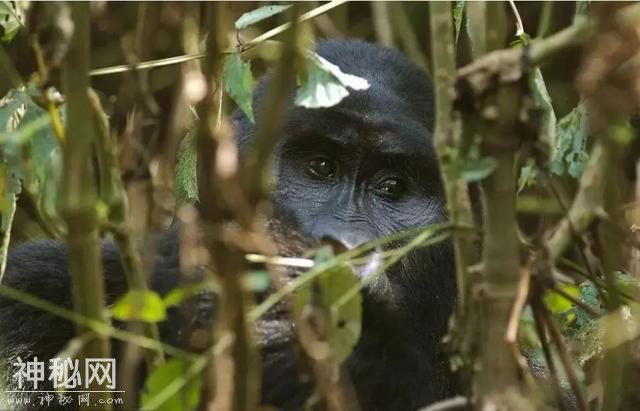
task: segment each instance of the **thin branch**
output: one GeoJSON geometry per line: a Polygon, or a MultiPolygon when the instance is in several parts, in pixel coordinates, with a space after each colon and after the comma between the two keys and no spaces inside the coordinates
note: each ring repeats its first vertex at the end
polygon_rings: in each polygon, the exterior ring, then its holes
{"type": "MultiPolygon", "coordinates": [[[[89,98],[95,121],[97,134],[97,155],[100,166],[99,174],[100,180],[101,199],[109,208],[109,217],[111,230],[118,249],[127,281],[130,290],[141,291],[149,290],[146,283],[147,278],[142,261],[132,234],[127,225],[128,208],[128,199],[121,177],[117,157],[117,149],[112,140],[108,119],[96,93],[90,89],[89,98]]],[[[159,365],[164,363],[164,357],[161,352],[147,351],[147,362],[150,367],[159,365]]],[[[146,336],[159,341],[160,337],[157,325],[153,323],[147,323],[142,325],[146,336]]]]}
{"type": "Polygon", "coordinates": [[[546,243],[551,261],[555,261],[560,258],[571,244],[574,237],[583,233],[595,218],[599,209],[603,206],[604,175],[602,171],[607,167],[609,159],[601,143],[596,142],[580,180],[578,191],[568,213],[567,217],[560,221],[549,235],[546,243]]]}
{"type": "Polygon", "coordinates": [[[519,36],[525,33],[522,20],[520,16],[514,1],[513,0],[509,0],[509,3],[513,13],[516,20],[516,36],[519,36]]]}
{"type": "Polygon", "coordinates": [[[539,305],[542,303],[538,302],[531,305],[534,318],[535,329],[542,347],[543,353],[551,376],[553,380],[553,388],[560,411],[565,411],[566,408],[564,404],[562,392],[561,381],[558,375],[555,363],[551,354],[551,350],[547,339],[545,323],[543,317],[544,314],[540,312],[539,305]]]}
{"type": "Polygon", "coordinates": [[[565,291],[561,288],[554,284],[554,285],[550,287],[553,291],[557,293],[569,301],[573,304],[579,307],[583,310],[588,314],[595,318],[601,317],[604,313],[597,309],[587,304],[581,300],[574,297],[565,291]]]}
{"type": "Polygon", "coordinates": [[[538,303],[538,306],[541,312],[541,316],[550,334],[552,340],[557,350],[564,368],[570,385],[575,395],[578,405],[580,411],[585,411],[589,410],[588,404],[580,387],[571,357],[563,340],[563,338],[551,314],[542,303],[538,303]]]}
{"type": "Polygon", "coordinates": [[[455,396],[457,397],[450,398],[437,402],[422,409],[419,411],[446,411],[465,410],[470,404],[469,398],[462,396],[455,396]]]}
{"type": "MultiPolygon", "coordinates": [[[[90,76],[101,76],[125,72],[133,70],[141,70],[170,65],[179,64],[185,62],[206,58],[207,52],[193,55],[185,55],[143,62],[132,65],[121,65],[95,69],[90,71],[90,76]]],[[[290,21],[266,32],[261,35],[242,44],[242,52],[246,51],[288,30],[291,26],[290,21]]],[[[334,0],[303,14],[298,18],[298,22],[303,22],[312,19],[337,7],[347,2],[347,0],[334,0]]],[[[225,54],[234,53],[238,51],[237,47],[233,47],[219,52],[225,54]]]]}

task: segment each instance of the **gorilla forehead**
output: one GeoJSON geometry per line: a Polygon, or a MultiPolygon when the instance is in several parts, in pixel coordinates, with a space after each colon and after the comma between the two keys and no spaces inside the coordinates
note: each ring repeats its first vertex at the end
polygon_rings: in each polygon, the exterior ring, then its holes
{"type": "Polygon", "coordinates": [[[350,94],[337,105],[329,108],[308,109],[296,106],[289,102],[286,118],[284,133],[285,138],[307,138],[317,135],[336,140],[346,145],[369,146],[377,153],[405,154],[426,159],[435,159],[431,143],[433,120],[432,86],[428,77],[417,67],[398,51],[355,40],[332,40],[319,43],[316,49],[318,54],[340,67],[343,72],[365,78],[370,84],[370,89],[359,91],[350,90],[350,94]]]}
{"type": "MultiPolygon", "coordinates": [[[[371,143],[375,152],[394,151],[398,154],[409,153],[422,159],[435,160],[430,141],[433,125],[433,111],[432,84],[427,75],[397,50],[353,39],[321,41],[316,45],[316,52],[332,63],[338,65],[343,72],[367,79],[371,88],[361,91],[349,90],[351,94],[337,105],[329,108],[307,109],[293,105],[293,91],[287,103],[283,134],[285,138],[308,138],[314,135],[337,139],[344,143],[362,144],[371,143]]],[[[241,151],[253,137],[253,126],[239,109],[233,116],[241,151]]],[[[270,76],[265,76],[257,87],[253,103],[256,120],[260,124],[261,107],[270,76]]]]}
{"type": "Polygon", "coordinates": [[[423,123],[406,116],[392,103],[385,107],[384,100],[377,95],[364,92],[352,92],[349,97],[336,106],[329,108],[307,109],[300,107],[292,107],[287,115],[283,131],[283,142],[293,139],[305,139],[320,138],[329,139],[348,148],[361,149],[382,155],[401,155],[436,160],[431,143],[431,130],[423,123]]]}

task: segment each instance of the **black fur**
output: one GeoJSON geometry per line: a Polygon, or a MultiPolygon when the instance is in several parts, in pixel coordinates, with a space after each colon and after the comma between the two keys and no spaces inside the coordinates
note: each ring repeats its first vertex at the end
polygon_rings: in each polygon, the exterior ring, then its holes
{"type": "MultiPolygon", "coordinates": [[[[367,91],[354,91],[337,106],[325,109],[306,109],[290,104],[274,158],[275,187],[273,194],[274,218],[287,228],[301,233],[310,240],[325,240],[348,249],[375,238],[400,231],[445,221],[446,213],[431,137],[433,122],[432,87],[429,78],[397,51],[358,41],[341,41],[320,42],[316,52],[348,73],[366,78],[372,86],[367,91]],[[333,175],[320,176],[310,171],[320,160],[335,168],[333,175]]],[[[456,296],[450,244],[445,243],[412,252],[365,291],[362,337],[346,364],[363,410],[403,411],[416,409],[452,394],[455,382],[439,346],[456,296]]],[[[14,356],[48,358],[59,351],[73,334],[73,326],[68,322],[11,300],[0,298],[0,352],[3,368],[14,356]]],[[[61,242],[31,242],[12,250],[9,255],[5,283],[65,307],[71,307],[66,247],[61,242]]],[[[263,402],[281,409],[300,409],[310,392],[310,386],[301,380],[291,346],[291,329],[285,320],[267,317],[259,324],[263,357],[263,402]]],[[[178,258],[176,229],[162,236],[153,277],[153,288],[163,293],[178,284],[178,258]]],[[[123,272],[114,245],[108,242],[102,246],[109,300],[125,291],[123,272]]],[[[176,310],[162,328],[163,337],[173,343],[184,346],[180,323],[194,319],[183,318],[183,311],[176,310]]],[[[239,112],[234,115],[234,126],[242,153],[253,140],[253,125],[239,112]]],[[[262,100],[268,79],[257,87],[253,103],[259,124],[262,100]]]]}

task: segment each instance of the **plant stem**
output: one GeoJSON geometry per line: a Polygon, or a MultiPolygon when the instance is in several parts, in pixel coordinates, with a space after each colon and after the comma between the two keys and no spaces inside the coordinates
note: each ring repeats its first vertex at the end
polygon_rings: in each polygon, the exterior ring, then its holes
{"type": "MultiPolygon", "coordinates": [[[[69,264],[72,277],[72,287],[75,309],[78,314],[103,323],[107,322],[104,309],[105,298],[103,273],[99,241],[97,207],[97,196],[91,160],[91,154],[94,141],[94,132],[88,93],[89,86],[90,28],[89,3],[70,3],[74,25],[74,34],[63,66],[63,80],[67,102],[66,144],[63,148],[64,166],[60,197],[60,210],[67,223],[69,254],[69,264]]],[[[83,347],[81,355],[85,358],[110,358],[110,341],[104,335],[98,334],[83,347]]],[[[86,326],[76,324],[77,335],[82,336],[91,330],[86,326]]],[[[94,395],[107,404],[110,397],[109,392],[99,392],[94,395]]],[[[95,381],[88,389],[101,390],[100,385],[95,381]]],[[[93,409],[93,405],[81,405],[81,409],[93,409]]],[[[112,408],[106,404],[106,410],[112,408]]]]}

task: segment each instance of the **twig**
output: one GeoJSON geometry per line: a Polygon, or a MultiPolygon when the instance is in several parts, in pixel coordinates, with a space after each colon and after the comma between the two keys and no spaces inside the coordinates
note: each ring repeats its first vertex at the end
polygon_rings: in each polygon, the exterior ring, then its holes
{"type": "MultiPolygon", "coordinates": [[[[185,62],[206,58],[207,53],[202,53],[193,55],[185,55],[143,62],[132,65],[123,65],[94,69],[90,71],[90,76],[100,76],[119,73],[134,70],[141,70],[170,65],[179,64],[185,62]]],[[[246,51],[282,33],[291,27],[291,23],[285,23],[277,27],[264,33],[261,35],[242,44],[242,52],[246,51]]],[[[347,0],[334,0],[310,11],[301,15],[298,19],[300,23],[314,18],[322,14],[347,2],[347,0]]],[[[222,50],[219,53],[226,54],[234,53],[239,50],[235,47],[222,50]]]]}
{"type": "Polygon", "coordinates": [[[455,396],[457,397],[450,398],[437,402],[426,407],[421,409],[420,411],[450,411],[466,409],[469,406],[470,402],[468,398],[463,396],[455,396]]]}
{"type": "Polygon", "coordinates": [[[543,2],[541,14],[536,34],[536,38],[545,38],[551,26],[551,22],[553,21],[553,13],[554,1],[548,0],[543,2]]]}
{"type": "Polygon", "coordinates": [[[599,310],[572,296],[568,293],[561,289],[561,288],[554,284],[550,287],[553,291],[557,293],[569,301],[573,304],[579,307],[587,313],[591,315],[592,317],[597,318],[601,317],[604,313],[599,310]]]}
{"type": "Polygon", "coordinates": [[[545,332],[546,326],[541,312],[539,306],[543,302],[534,302],[531,306],[534,318],[535,329],[542,347],[543,352],[549,371],[553,380],[553,387],[554,391],[560,411],[565,411],[566,408],[564,404],[562,392],[561,381],[558,375],[555,362],[553,360],[548,340],[545,332]]]}
{"type": "MultiPolygon", "coordinates": [[[[523,49],[508,48],[494,51],[487,54],[468,65],[460,69],[458,74],[459,78],[466,79],[473,89],[477,96],[494,84],[489,80],[495,75],[499,75],[503,79],[511,81],[517,81],[523,74],[523,61],[522,57],[523,49]]],[[[588,39],[594,25],[593,21],[585,19],[577,22],[573,25],[547,38],[534,40],[528,49],[527,64],[536,65],[546,58],[567,48],[581,43],[588,39]]]]}
{"type": "MultiPolygon", "coordinates": [[[[117,149],[113,143],[108,120],[97,95],[94,91],[89,89],[89,99],[93,113],[97,134],[97,155],[100,166],[99,174],[100,180],[101,199],[109,208],[109,217],[111,230],[118,249],[128,284],[130,290],[141,291],[147,291],[146,276],[141,259],[131,232],[127,227],[128,203],[125,189],[120,174],[117,157],[117,149]]],[[[149,366],[164,364],[164,358],[161,352],[147,351],[147,361],[149,366]]],[[[158,340],[160,339],[158,328],[155,323],[142,324],[146,337],[158,340]]]]}
{"type": "Polygon", "coordinates": [[[509,320],[505,337],[507,342],[511,347],[515,359],[519,361],[522,357],[517,342],[519,321],[520,321],[524,307],[527,301],[531,280],[531,275],[529,267],[523,267],[520,271],[520,276],[515,299],[509,320]]]}
{"type": "Polygon", "coordinates": [[[513,13],[516,20],[516,36],[519,36],[525,33],[521,17],[520,16],[514,1],[513,0],[509,0],[509,3],[513,13]]]}
{"type": "Polygon", "coordinates": [[[538,303],[542,318],[545,323],[559,355],[566,373],[568,380],[570,386],[575,395],[578,405],[580,411],[588,411],[589,407],[579,384],[572,360],[565,345],[561,334],[551,315],[544,305],[540,303],[538,303]]]}
{"type": "MultiPolygon", "coordinates": [[[[33,307],[56,316],[67,320],[73,323],[77,326],[81,326],[87,329],[89,334],[94,334],[117,339],[121,341],[137,345],[143,348],[159,351],[178,358],[185,359],[193,359],[195,355],[175,347],[144,336],[116,328],[113,325],[87,317],[76,312],[56,305],[48,301],[14,288],[4,285],[0,285],[0,295],[2,296],[33,307]]],[[[87,333],[80,335],[80,338],[84,339],[87,333]]]]}

